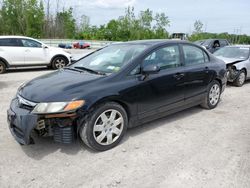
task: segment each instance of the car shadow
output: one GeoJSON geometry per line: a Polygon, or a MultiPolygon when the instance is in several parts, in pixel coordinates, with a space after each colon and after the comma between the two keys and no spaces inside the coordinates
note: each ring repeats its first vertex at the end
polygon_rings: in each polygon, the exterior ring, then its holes
{"type": "Polygon", "coordinates": [[[7,74],[15,73],[26,72],[32,72],[47,71],[51,71],[53,70],[46,67],[30,67],[28,68],[15,68],[9,69],[4,73],[7,74]]]}
{"type": "Polygon", "coordinates": [[[143,133],[153,130],[151,129],[155,129],[161,126],[167,126],[172,122],[176,121],[178,119],[182,119],[192,115],[200,112],[204,110],[204,109],[198,106],[196,106],[173,114],[156,120],[152,121],[149,122],[138,126],[130,129],[128,129],[127,133],[122,141],[122,142],[126,142],[130,137],[132,137],[136,136],[140,134],[145,134],[143,133]]]}
{"type": "MultiPolygon", "coordinates": [[[[27,156],[32,158],[36,160],[40,160],[51,153],[58,152],[64,153],[68,155],[75,155],[79,153],[79,152],[83,152],[86,151],[92,153],[99,153],[96,151],[94,151],[85,146],[79,137],[74,143],[70,144],[64,144],[56,143],[54,142],[52,137],[34,137],[35,143],[36,144],[26,146],[22,146],[22,150],[27,156]]],[[[167,116],[163,118],[146,123],[133,128],[129,129],[120,144],[121,145],[132,137],[134,137],[161,126],[168,126],[168,124],[177,120],[177,119],[181,119],[196,113],[198,113],[203,110],[202,108],[198,107],[194,107],[189,109],[167,116]]]]}

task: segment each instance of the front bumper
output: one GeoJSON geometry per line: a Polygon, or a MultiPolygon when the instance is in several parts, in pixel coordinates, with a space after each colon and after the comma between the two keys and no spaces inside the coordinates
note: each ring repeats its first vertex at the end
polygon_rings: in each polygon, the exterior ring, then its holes
{"type": "Polygon", "coordinates": [[[13,99],[11,103],[10,108],[7,112],[7,118],[9,126],[10,131],[16,140],[18,142],[21,144],[29,144],[31,143],[31,139],[30,134],[31,136],[31,131],[35,128],[37,124],[38,117],[37,115],[31,114],[29,110],[22,108],[19,107],[18,99],[16,98],[14,99],[13,99]]]}
{"type": "Polygon", "coordinates": [[[34,139],[31,136],[34,129],[38,135],[42,136],[46,135],[47,136],[53,136],[55,142],[64,143],[68,144],[73,142],[75,138],[75,117],[47,118],[46,117],[34,114],[31,113],[32,109],[28,109],[22,106],[17,97],[11,101],[10,109],[7,112],[7,118],[9,126],[10,131],[13,136],[18,143],[25,145],[29,144],[34,143],[34,139]],[[44,121],[43,129],[39,129],[39,122],[44,121]]]}

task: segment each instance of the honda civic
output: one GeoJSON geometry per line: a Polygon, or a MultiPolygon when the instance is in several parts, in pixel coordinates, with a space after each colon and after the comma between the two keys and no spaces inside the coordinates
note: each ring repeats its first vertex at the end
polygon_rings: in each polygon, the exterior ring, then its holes
{"type": "Polygon", "coordinates": [[[41,136],[52,136],[55,142],[66,143],[71,143],[77,140],[81,140],[89,147],[98,151],[108,150],[118,145],[125,134],[127,129],[194,106],[200,105],[208,109],[213,109],[219,104],[220,97],[226,86],[226,66],[224,62],[218,59],[201,47],[185,41],[167,40],[149,40],[145,41],[136,41],[113,44],[96,51],[88,55],[67,67],[34,79],[20,86],[7,112],[10,131],[14,137],[21,145],[34,143],[38,137],[34,138],[34,134],[41,136]]]}

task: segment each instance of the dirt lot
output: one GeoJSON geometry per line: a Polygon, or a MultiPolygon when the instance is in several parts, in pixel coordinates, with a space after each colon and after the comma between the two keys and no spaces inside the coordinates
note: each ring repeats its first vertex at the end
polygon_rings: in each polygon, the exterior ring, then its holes
{"type": "Polygon", "coordinates": [[[222,97],[222,101],[216,109],[209,111],[196,107],[148,124],[129,130],[127,134],[120,145],[112,150],[100,153],[90,151],[77,142],[70,145],[55,144],[52,139],[41,139],[34,145],[20,147],[10,134],[6,119],[6,111],[12,98],[15,94],[18,87],[21,83],[32,78],[50,72],[44,69],[39,70],[13,71],[0,76],[0,187],[93,187],[171,187],[250,187],[250,87],[250,81],[241,88],[228,86],[222,97]]]}

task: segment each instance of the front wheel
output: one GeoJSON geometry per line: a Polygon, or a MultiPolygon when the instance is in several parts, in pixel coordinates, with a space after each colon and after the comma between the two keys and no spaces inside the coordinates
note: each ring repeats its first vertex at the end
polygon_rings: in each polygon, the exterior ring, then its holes
{"type": "Polygon", "coordinates": [[[128,121],[127,113],[122,106],[118,104],[113,102],[109,102],[95,108],[90,116],[84,123],[80,128],[79,133],[82,140],[86,145],[92,149],[99,151],[104,151],[112,148],[119,144],[127,129],[128,121]]]}
{"type": "Polygon", "coordinates": [[[221,87],[219,82],[215,80],[213,81],[209,84],[207,93],[204,101],[201,105],[203,107],[207,109],[211,109],[215,108],[218,104],[220,100],[221,92],[221,87]]]}
{"type": "Polygon", "coordinates": [[[238,77],[237,77],[233,83],[235,86],[239,87],[243,86],[243,85],[245,82],[246,78],[246,74],[244,70],[240,71],[240,73],[238,77]]]}
{"type": "Polygon", "coordinates": [[[6,72],[6,66],[1,60],[0,62],[0,74],[2,74],[6,72]]]}
{"type": "Polygon", "coordinates": [[[64,57],[61,56],[54,58],[52,62],[52,68],[55,69],[60,69],[65,67],[68,63],[67,59],[64,57]]]}

